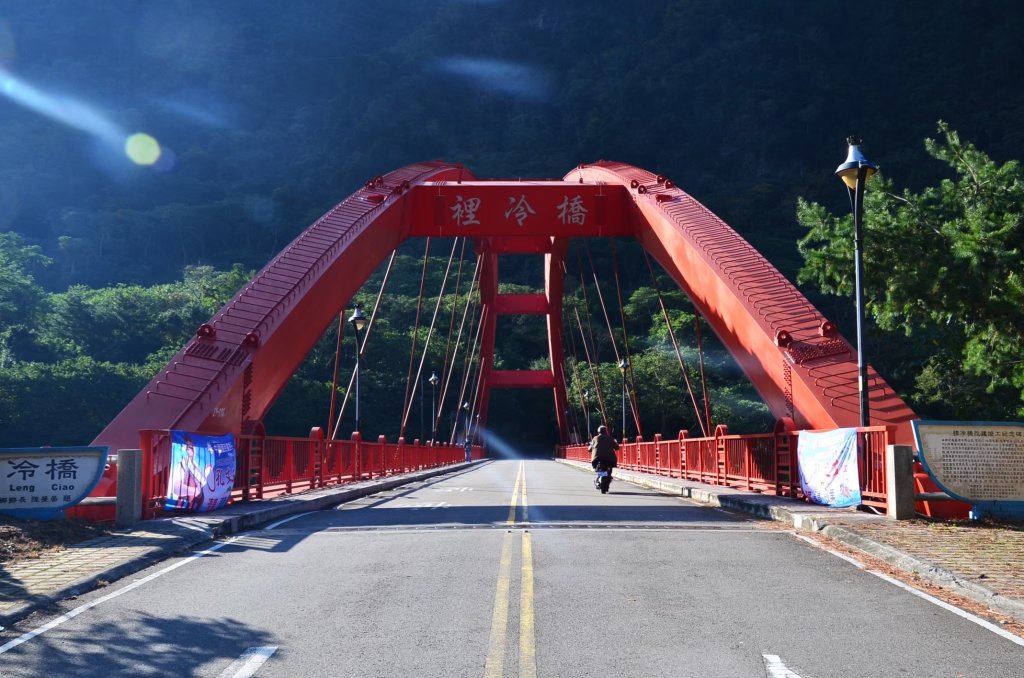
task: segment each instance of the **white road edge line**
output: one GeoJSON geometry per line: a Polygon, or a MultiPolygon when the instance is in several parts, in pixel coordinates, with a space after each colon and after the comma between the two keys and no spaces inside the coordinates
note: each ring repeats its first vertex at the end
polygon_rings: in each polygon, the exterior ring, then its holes
{"type": "Polygon", "coordinates": [[[266,530],[271,530],[281,525],[296,519],[309,515],[321,512],[319,511],[310,511],[308,512],[300,513],[283,519],[273,523],[262,529],[266,530]]]}
{"type": "Polygon", "coordinates": [[[869,569],[862,563],[854,558],[844,555],[826,547],[803,535],[791,533],[798,538],[814,546],[851,563],[860,569],[875,576],[916,596],[936,605],[984,628],[1024,648],[1024,639],[1009,632],[979,617],[921,591],[903,582],[877,571],[869,569]]]}
{"type": "Polygon", "coordinates": [[[800,678],[800,676],[786,667],[778,655],[762,654],[768,678],[800,678]]]}
{"type": "Polygon", "coordinates": [[[237,659],[219,674],[218,678],[251,678],[259,669],[277,650],[277,646],[265,646],[261,647],[253,647],[249,648],[237,659]]]}
{"type": "Polygon", "coordinates": [[[41,626],[0,646],[0,655],[52,629],[57,627],[90,609],[138,588],[155,579],[197,559],[210,554],[236,541],[240,537],[236,536],[215,544],[211,547],[132,583],[120,589],[77,607],[41,626]]]}

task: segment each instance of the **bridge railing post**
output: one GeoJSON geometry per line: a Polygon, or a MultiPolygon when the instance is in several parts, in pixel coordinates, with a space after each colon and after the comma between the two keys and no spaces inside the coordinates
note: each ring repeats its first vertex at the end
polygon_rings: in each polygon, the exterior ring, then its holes
{"type": "Polygon", "coordinates": [[[362,448],[362,440],[361,433],[357,431],[352,434],[351,440],[354,442],[353,459],[353,480],[357,481],[361,480],[362,474],[361,466],[362,448]]]}
{"type": "Polygon", "coordinates": [[[687,464],[686,455],[686,440],[689,435],[687,430],[679,430],[677,443],[678,443],[679,458],[677,470],[681,479],[685,479],[686,477],[687,464]]]}
{"type": "Polygon", "coordinates": [[[886,517],[897,520],[907,520],[915,517],[915,494],[913,472],[913,449],[908,445],[891,445],[886,446],[886,517]]]}

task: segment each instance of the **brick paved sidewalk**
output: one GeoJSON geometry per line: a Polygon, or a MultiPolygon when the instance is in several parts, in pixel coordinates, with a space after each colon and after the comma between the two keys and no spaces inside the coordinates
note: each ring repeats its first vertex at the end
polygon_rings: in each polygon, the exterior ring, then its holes
{"type": "MultiPolygon", "coordinates": [[[[58,591],[72,593],[69,589],[77,585],[80,590],[88,590],[104,580],[111,581],[118,577],[116,569],[126,562],[134,562],[144,566],[170,554],[176,548],[187,548],[188,541],[174,530],[152,531],[148,529],[112,534],[71,545],[63,550],[47,553],[41,557],[0,567],[0,619],[24,607],[28,602],[47,597],[58,591]]],[[[213,535],[203,534],[200,538],[205,540],[213,535]]]]}
{"type": "MultiPolygon", "coordinates": [[[[872,541],[910,556],[957,579],[955,586],[968,585],[985,589],[1005,599],[1019,602],[1024,610],[1024,527],[943,523],[920,520],[906,521],[888,521],[884,523],[865,523],[851,526],[856,533],[872,541]]],[[[843,527],[843,520],[837,519],[832,523],[843,527]]]]}

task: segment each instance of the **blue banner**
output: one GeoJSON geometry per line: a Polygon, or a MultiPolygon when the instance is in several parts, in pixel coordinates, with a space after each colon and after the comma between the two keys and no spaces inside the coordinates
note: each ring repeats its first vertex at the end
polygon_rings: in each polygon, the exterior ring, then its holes
{"type": "Polygon", "coordinates": [[[861,504],[861,496],[858,465],[856,428],[844,428],[825,432],[800,432],[798,438],[798,461],[801,486],[805,497],[816,503],[836,507],[855,506],[861,504]]]}
{"type": "Polygon", "coordinates": [[[227,505],[234,482],[236,463],[235,445],[233,435],[211,436],[179,431],[171,431],[171,466],[164,509],[192,512],[208,512],[227,505]]]}

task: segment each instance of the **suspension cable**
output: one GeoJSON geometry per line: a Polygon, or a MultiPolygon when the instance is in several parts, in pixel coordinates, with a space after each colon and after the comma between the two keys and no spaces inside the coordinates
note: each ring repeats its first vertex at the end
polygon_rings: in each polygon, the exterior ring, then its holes
{"type": "Polygon", "coordinates": [[[711,409],[706,380],[705,376],[704,359],[704,355],[702,345],[701,318],[699,314],[695,314],[696,337],[698,346],[698,351],[700,363],[700,370],[704,401],[707,424],[707,431],[713,431],[712,424],[711,409]]]}
{"type": "Polygon", "coordinates": [[[696,414],[696,420],[700,426],[703,436],[708,437],[708,431],[696,400],[686,367],[682,356],[658,282],[647,251],[643,248],[644,259],[650,274],[653,286],[657,294],[659,303],[669,336],[689,395],[696,414]]]}
{"type": "MultiPolygon", "coordinates": [[[[441,368],[443,378],[447,375],[449,360],[451,356],[451,346],[455,325],[455,320],[459,305],[462,275],[465,258],[466,246],[468,239],[465,237],[455,239],[457,242],[461,240],[461,247],[454,291],[454,299],[452,300],[449,327],[446,337],[446,342],[443,362],[441,368]]],[[[433,421],[431,430],[433,439],[437,428],[438,418],[438,414],[432,412],[433,421]]],[[[470,291],[471,293],[473,284],[471,281],[470,291]]]]}
{"type": "MultiPolygon", "coordinates": [[[[622,293],[617,251],[614,240],[609,238],[612,256],[612,261],[617,294],[619,305],[621,323],[625,355],[629,358],[631,357],[625,314],[624,303],[622,293]]],[[[636,427],[638,437],[642,437],[642,432],[639,414],[639,405],[637,401],[633,360],[627,360],[626,366],[629,374],[630,406],[636,427]]]]}
{"type": "Polygon", "coordinates": [[[336,347],[334,359],[334,363],[328,421],[327,430],[329,434],[333,430],[335,405],[336,401],[341,350],[345,324],[344,309],[339,314],[336,347]]]}
{"type": "MultiPolygon", "coordinates": [[[[464,360],[463,372],[458,402],[465,402],[465,395],[469,380],[472,374],[473,362],[473,358],[477,353],[481,338],[484,324],[485,310],[482,303],[475,304],[473,316],[476,318],[476,328],[474,340],[471,345],[467,345],[467,351],[464,360]],[[479,315],[475,314],[478,309],[480,311],[479,315]]],[[[457,426],[453,426],[452,429],[450,443],[455,444],[457,426]]],[[[456,411],[458,411],[458,404],[456,404],[456,411]]]]}
{"type": "MultiPolygon", "coordinates": [[[[421,385],[424,366],[438,316],[445,289],[453,263],[456,249],[458,244],[457,240],[452,242],[452,248],[436,302],[434,311],[423,348],[420,361],[413,384],[412,392],[415,393],[416,387],[421,385]]],[[[399,437],[404,438],[409,416],[411,412],[414,398],[410,398],[406,405],[402,421],[399,437]]]]}
{"type": "MultiPolygon", "coordinates": [[[[593,260],[589,247],[584,245],[590,265],[592,275],[605,321],[609,336],[615,355],[616,364],[621,365],[623,360],[619,352],[615,338],[614,332],[603,297],[593,260]]],[[[636,416],[636,412],[633,408],[634,395],[631,399],[630,405],[637,428],[638,435],[640,435],[639,423],[636,416]]],[[[623,371],[623,392],[625,396],[631,395],[626,383],[626,376],[623,371]]],[[[623,440],[625,440],[625,429],[620,434],[623,440]]],[[[617,266],[616,268],[616,284],[618,289],[617,266]]],[[[625,417],[625,406],[623,409],[623,417],[625,417]]],[[[628,367],[632,367],[631,363],[628,363],[628,367]]],[[[623,330],[625,335],[625,326],[623,330]]]]}
{"type": "Polygon", "coordinates": [[[604,395],[599,371],[595,369],[594,364],[598,359],[596,336],[593,327],[591,307],[585,281],[582,257],[578,246],[574,246],[577,260],[580,283],[588,325],[590,344],[593,348],[593,361],[591,359],[586,336],[583,331],[579,316],[578,307],[575,311],[580,330],[581,341],[587,351],[587,359],[598,396],[603,424],[607,425],[608,421],[604,395]]]}
{"type": "MultiPolygon", "coordinates": [[[[414,387],[412,383],[412,371],[418,343],[418,335],[420,324],[420,319],[424,294],[426,277],[429,266],[429,255],[431,239],[428,235],[426,240],[419,291],[411,346],[406,384],[406,389],[402,412],[404,413],[411,402],[414,387]]],[[[400,424],[400,430],[404,432],[405,423],[404,416],[400,424]]]]}
{"type": "Polygon", "coordinates": [[[601,386],[599,372],[595,367],[594,362],[591,358],[578,309],[574,309],[582,343],[584,347],[585,355],[591,374],[592,378],[598,397],[602,420],[602,424],[607,425],[608,421],[603,392],[601,386]]]}
{"type": "Polygon", "coordinates": [[[451,364],[446,364],[443,375],[441,396],[435,418],[434,429],[438,428],[441,420],[445,402],[454,372],[456,368],[456,355],[459,346],[462,342],[462,337],[471,308],[475,308],[476,301],[473,294],[481,271],[480,266],[481,261],[478,257],[473,276],[470,282],[470,287],[466,297],[463,313],[453,352],[451,364]]]}
{"type": "MultiPolygon", "coordinates": [[[[575,334],[570,325],[568,333],[563,330],[563,345],[565,340],[564,336],[567,334],[571,348],[571,354],[573,358],[571,365],[572,371],[572,382],[576,385],[576,389],[584,416],[588,416],[586,399],[583,395],[584,391],[581,386],[578,370],[578,350],[575,339],[575,334]]],[[[574,425],[577,431],[578,436],[581,429],[580,423],[574,414],[574,425]]],[[[563,329],[568,324],[565,322],[566,316],[566,310],[563,305],[563,329]]],[[[570,390],[567,383],[565,386],[567,397],[570,390]]],[[[567,398],[571,405],[573,400],[567,398]]],[[[588,426],[587,431],[589,437],[590,431],[588,426]]],[[[574,413],[576,408],[573,406],[574,413]]],[[[563,369],[563,378],[565,373],[563,369]]]]}
{"type": "MultiPolygon", "coordinates": [[[[357,350],[361,360],[364,354],[368,339],[374,326],[378,311],[397,253],[397,249],[392,252],[387,266],[365,333],[361,342],[357,339],[357,350]]],[[[350,377],[335,426],[331,434],[331,440],[336,438],[352,388],[356,374],[354,369],[350,377]]]]}

